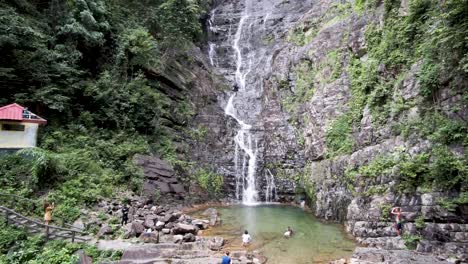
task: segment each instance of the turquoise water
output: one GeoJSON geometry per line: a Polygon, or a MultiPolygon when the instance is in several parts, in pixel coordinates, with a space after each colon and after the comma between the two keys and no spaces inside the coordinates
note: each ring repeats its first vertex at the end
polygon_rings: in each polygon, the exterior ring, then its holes
{"type": "Polygon", "coordinates": [[[346,236],[340,225],[334,224],[326,224],[319,221],[311,214],[304,211],[302,209],[290,206],[274,205],[262,205],[253,207],[235,206],[217,208],[220,213],[222,221],[222,225],[209,230],[204,234],[209,235],[219,235],[227,239],[227,250],[243,250],[241,236],[244,230],[248,230],[252,237],[253,241],[252,245],[247,248],[249,250],[259,250],[262,254],[268,258],[268,264],[292,264],[327,263],[331,260],[350,257],[355,247],[355,242],[346,236]],[[294,231],[294,235],[288,239],[283,237],[283,235],[289,225],[294,231]]]}

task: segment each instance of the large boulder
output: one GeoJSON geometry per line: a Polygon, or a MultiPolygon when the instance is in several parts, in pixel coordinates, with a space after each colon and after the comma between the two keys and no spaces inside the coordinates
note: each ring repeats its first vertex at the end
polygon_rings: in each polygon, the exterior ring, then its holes
{"type": "Polygon", "coordinates": [[[170,184],[170,186],[171,190],[175,193],[185,193],[186,191],[183,185],[179,184],[170,184]]]}
{"type": "Polygon", "coordinates": [[[177,223],[172,230],[174,235],[181,234],[185,234],[190,233],[195,235],[198,231],[198,229],[196,226],[187,224],[177,223]]]}
{"type": "Polygon", "coordinates": [[[157,186],[161,193],[162,194],[170,193],[171,191],[169,184],[165,182],[159,181],[157,181],[153,183],[157,186]]]}
{"type": "Polygon", "coordinates": [[[180,213],[174,213],[170,214],[166,214],[162,220],[162,221],[166,223],[170,222],[174,222],[175,221],[180,217],[180,213]]]}
{"type": "Polygon", "coordinates": [[[186,233],[188,234],[185,234],[183,238],[183,242],[194,242],[196,239],[195,235],[191,233],[186,233]]]}
{"type": "Polygon", "coordinates": [[[141,222],[135,221],[131,223],[131,231],[135,236],[139,236],[144,232],[145,228],[141,222]]]}
{"type": "Polygon", "coordinates": [[[163,229],[165,225],[166,224],[162,221],[157,221],[156,226],[155,224],[155,229],[159,231],[163,229]]]}
{"type": "Polygon", "coordinates": [[[157,232],[153,232],[149,233],[142,233],[144,234],[140,235],[139,240],[143,242],[144,243],[159,243],[159,233],[157,232]]]}
{"type": "Polygon", "coordinates": [[[85,252],[83,250],[79,250],[74,254],[77,255],[79,259],[78,260],[76,263],[79,264],[91,264],[93,263],[93,259],[91,257],[87,256],[85,252]]]}
{"type": "Polygon", "coordinates": [[[207,220],[195,219],[191,221],[191,224],[194,225],[200,229],[203,230],[207,229],[209,226],[210,221],[207,220]]]}
{"type": "Polygon", "coordinates": [[[220,223],[220,219],[218,215],[218,211],[214,208],[208,208],[201,214],[208,217],[209,217],[209,225],[211,226],[215,226],[219,224],[220,223]]]}
{"type": "Polygon", "coordinates": [[[85,226],[81,218],[77,219],[73,224],[73,228],[81,230],[84,230],[85,228],[85,226]]]}
{"type": "Polygon", "coordinates": [[[173,242],[176,243],[182,243],[183,241],[184,236],[182,235],[174,235],[173,238],[173,242]]]}
{"type": "Polygon", "coordinates": [[[144,226],[147,228],[154,228],[155,226],[155,222],[156,216],[152,215],[148,215],[145,217],[144,226]]]}
{"type": "Polygon", "coordinates": [[[202,214],[202,215],[206,216],[217,215],[218,213],[216,209],[214,208],[209,208],[205,210],[202,214]]]}
{"type": "Polygon", "coordinates": [[[106,236],[104,235],[109,235],[113,233],[113,231],[111,227],[108,225],[106,224],[102,226],[99,230],[97,234],[97,237],[100,238],[106,236]]]}
{"type": "Polygon", "coordinates": [[[221,249],[224,244],[224,239],[221,237],[211,237],[209,240],[209,248],[214,251],[218,251],[221,250],[221,249]]]}

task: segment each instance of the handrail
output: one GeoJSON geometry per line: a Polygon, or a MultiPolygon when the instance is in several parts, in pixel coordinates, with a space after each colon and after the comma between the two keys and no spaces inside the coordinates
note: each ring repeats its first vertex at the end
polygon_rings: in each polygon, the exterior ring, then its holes
{"type": "MultiPolygon", "coordinates": [[[[20,196],[13,194],[9,194],[0,192],[0,202],[2,198],[3,197],[12,197],[11,201],[15,202],[14,198],[15,199],[17,199],[29,202],[33,207],[33,208],[37,208],[37,207],[40,202],[37,200],[35,200],[20,196]]],[[[77,230],[84,230],[79,228],[73,226],[73,225],[66,223],[62,223],[65,225],[73,228],[77,230]]]]}
{"type": "Polygon", "coordinates": [[[10,209],[3,206],[0,206],[0,210],[6,211],[5,212],[7,223],[11,220],[27,228],[29,226],[25,224],[15,220],[16,219],[11,219],[10,220],[9,215],[14,215],[18,217],[20,219],[26,220],[26,223],[31,223],[35,224],[39,227],[45,228],[46,232],[46,236],[53,235],[55,235],[67,238],[71,238],[73,243],[74,239],[82,240],[86,240],[83,238],[75,236],[77,235],[75,234],[86,235],[86,233],[76,230],[59,227],[50,225],[47,225],[26,217],[10,209]],[[53,231],[55,230],[60,231],[71,232],[70,237],[65,236],[64,234],[55,234],[50,232],[51,230],[53,231]]]}

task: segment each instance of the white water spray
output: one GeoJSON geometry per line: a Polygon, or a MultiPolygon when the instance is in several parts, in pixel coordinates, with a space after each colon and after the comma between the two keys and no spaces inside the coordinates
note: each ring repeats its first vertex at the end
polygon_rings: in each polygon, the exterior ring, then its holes
{"type": "MultiPolygon", "coordinates": [[[[242,190],[242,200],[243,204],[250,205],[256,204],[258,196],[256,188],[256,181],[255,177],[257,166],[257,142],[254,136],[251,132],[252,126],[243,121],[238,117],[234,102],[237,93],[231,95],[225,108],[225,114],[235,119],[240,127],[234,139],[235,145],[235,163],[236,185],[236,198],[240,200],[240,190],[242,190]],[[242,168],[238,165],[241,158],[243,160],[242,168]]],[[[243,36],[243,30],[249,18],[249,15],[246,7],[240,19],[237,30],[234,36],[232,47],[235,53],[236,65],[235,78],[235,82],[239,89],[239,93],[247,92],[246,82],[246,78],[250,72],[252,63],[250,59],[246,67],[240,44],[243,36]]],[[[246,29],[247,31],[251,26],[252,22],[246,29]]]]}
{"type": "Polygon", "coordinates": [[[275,200],[273,200],[276,196],[276,187],[275,180],[274,176],[269,169],[267,169],[268,175],[266,172],[265,174],[265,178],[267,186],[266,185],[265,197],[265,201],[267,202],[271,202],[275,200]]]}
{"type": "Polygon", "coordinates": [[[233,102],[235,94],[232,94],[225,109],[225,114],[235,119],[240,127],[234,139],[236,145],[235,150],[235,163],[236,185],[236,198],[240,200],[240,190],[242,190],[242,202],[247,205],[251,205],[256,204],[258,194],[256,190],[256,183],[255,176],[256,168],[257,150],[256,141],[252,140],[252,135],[250,131],[252,125],[248,125],[237,117],[233,102]],[[243,162],[242,169],[239,165],[239,161],[242,156],[243,162]]]}

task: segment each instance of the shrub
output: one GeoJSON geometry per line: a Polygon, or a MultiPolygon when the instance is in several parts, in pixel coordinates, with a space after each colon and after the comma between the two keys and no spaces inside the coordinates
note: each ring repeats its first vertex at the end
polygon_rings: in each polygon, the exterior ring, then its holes
{"type": "Polygon", "coordinates": [[[217,197],[220,193],[222,189],[224,180],[222,175],[220,175],[216,174],[211,171],[204,169],[200,169],[196,172],[195,177],[196,181],[201,188],[206,191],[207,191],[210,197],[217,197]]]}
{"type": "Polygon", "coordinates": [[[416,235],[407,234],[403,234],[402,237],[403,241],[404,239],[405,246],[409,249],[413,250],[416,249],[417,244],[421,239],[421,237],[416,235]]]}
{"type": "Polygon", "coordinates": [[[328,125],[326,132],[327,157],[334,157],[341,154],[346,154],[351,152],[353,147],[352,134],[351,136],[352,128],[352,121],[349,114],[344,114],[328,125]]]}
{"type": "Polygon", "coordinates": [[[380,206],[380,219],[384,221],[389,221],[391,216],[391,212],[392,206],[391,204],[383,204],[381,205],[380,206]]]}
{"type": "Polygon", "coordinates": [[[415,224],[416,228],[421,229],[423,229],[425,226],[424,216],[420,215],[422,216],[418,216],[415,220],[415,224]]]}

